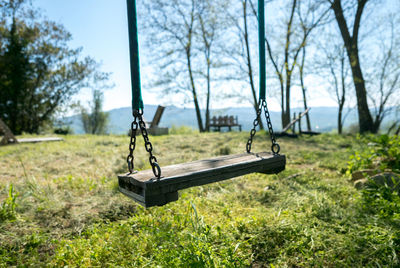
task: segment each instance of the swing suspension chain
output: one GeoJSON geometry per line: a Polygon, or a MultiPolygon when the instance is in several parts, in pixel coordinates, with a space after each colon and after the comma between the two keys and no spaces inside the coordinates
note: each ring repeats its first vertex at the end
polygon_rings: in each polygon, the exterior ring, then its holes
{"type": "Polygon", "coordinates": [[[260,102],[257,109],[257,114],[256,118],[253,123],[253,127],[250,132],[250,137],[247,142],[246,147],[247,154],[248,153],[252,152],[251,151],[252,142],[254,137],[256,133],[256,127],[260,124],[261,108],[260,102]]]}
{"type": "Polygon", "coordinates": [[[149,139],[148,134],[145,123],[143,119],[143,110],[134,110],[133,114],[134,118],[131,127],[131,138],[129,148],[130,153],[127,158],[129,172],[132,174],[134,171],[134,162],[133,164],[134,159],[133,152],[136,146],[136,132],[139,126],[144,139],[146,151],[149,153],[149,162],[152,168],[153,173],[156,178],[159,179],[161,178],[161,169],[157,161],[157,159],[153,154],[153,148],[152,144],[149,139]]]}
{"type": "Polygon", "coordinates": [[[280,146],[279,145],[276,141],[273,129],[269,111],[267,105],[267,103],[265,99],[261,99],[259,103],[257,111],[257,116],[253,123],[253,127],[250,132],[250,137],[247,142],[246,147],[247,154],[248,153],[250,153],[253,140],[254,137],[256,133],[256,128],[259,124],[261,119],[261,114],[263,108],[267,122],[268,129],[271,140],[272,145],[271,146],[271,150],[274,155],[279,154],[280,150],[280,146]]]}
{"type": "Polygon", "coordinates": [[[127,157],[128,168],[131,175],[134,171],[134,157],[133,153],[135,149],[136,145],[136,132],[138,128],[137,118],[138,117],[134,116],[134,119],[131,125],[130,136],[129,150],[129,154],[127,157]]]}
{"type": "Polygon", "coordinates": [[[268,129],[269,132],[272,145],[271,146],[271,150],[275,156],[276,153],[277,154],[279,154],[280,150],[280,146],[276,141],[275,137],[271,120],[269,111],[267,105],[267,103],[265,99],[262,100],[262,105],[264,109],[265,116],[267,121],[268,129]]]}

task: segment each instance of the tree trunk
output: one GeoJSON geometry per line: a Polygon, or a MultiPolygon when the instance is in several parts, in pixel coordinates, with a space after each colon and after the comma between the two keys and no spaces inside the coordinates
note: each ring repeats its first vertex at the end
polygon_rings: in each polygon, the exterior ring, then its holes
{"type": "Polygon", "coordinates": [[[200,108],[199,104],[196,90],[194,81],[192,68],[191,65],[191,55],[190,48],[187,48],[186,50],[187,62],[188,69],[192,91],[196,114],[199,130],[200,132],[204,132],[200,108]]]}
{"type": "Polygon", "coordinates": [[[399,135],[400,133],[400,124],[395,133],[395,135],[399,135]]]}
{"type": "MultiPolygon", "coordinates": [[[[390,135],[390,133],[394,130],[398,123],[399,122],[394,122],[388,129],[386,134],[389,135],[390,135]]],[[[399,127],[400,129],[400,124],[399,127]]]]}
{"type": "Polygon", "coordinates": [[[338,134],[342,134],[343,130],[343,110],[346,98],[346,92],[345,73],[344,65],[345,63],[345,57],[342,53],[341,56],[341,98],[339,94],[338,84],[335,75],[335,80],[337,96],[339,105],[338,118],[338,134]]]}
{"type": "Polygon", "coordinates": [[[371,132],[374,133],[378,133],[379,130],[382,122],[382,120],[378,118],[373,122],[373,126],[371,132]]]}
{"type": "Polygon", "coordinates": [[[289,124],[291,120],[290,119],[290,95],[291,79],[290,75],[287,75],[286,80],[285,97],[285,104],[286,108],[283,114],[283,120],[282,125],[285,126],[289,124]]]}
{"type": "Polygon", "coordinates": [[[210,66],[209,53],[208,51],[207,62],[207,93],[206,106],[206,110],[205,121],[206,119],[205,125],[205,129],[208,133],[210,130],[210,113],[209,109],[210,99],[210,86],[211,88],[210,81],[211,77],[210,76],[210,66]]]}
{"type": "MultiPolygon", "coordinates": [[[[278,76],[280,84],[281,100],[281,122],[283,122],[284,104],[284,80],[282,74],[279,69],[277,64],[274,59],[272,54],[272,50],[268,40],[266,37],[265,40],[267,47],[268,54],[271,61],[275,69],[275,71],[278,76]]],[[[286,126],[282,125],[282,129],[286,126]]]]}
{"type": "Polygon", "coordinates": [[[351,68],[353,76],[353,79],[356,91],[357,101],[357,106],[359,118],[359,122],[360,132],[361,133],[369,132],[376,133],[377,129],[375,129],[373,120],[368,107],[366,90],[365,86],[365,82],[362,73],[359,61],[358,52],[358,48],[356,51],[355,49],[351,52],[352,56],[348,58],[351,62],[351,68]]]}
{"type": "Polygon", "coordinates": [[[338,134],[341,135],[343,130],[342,113],[343,115],[343,104],[339,104],[338,119],[338,134]]]}
{"type": "MultiPolygon", "coordinates": [[[[301,86],[303,98],[303,102],[304,108],[306,111],[308,108],[306,96],[306,89],[304,83],[304,73],[305,57],[306,53],[305,46],[303,46],[302,49],[303,54],[302,55],[302,61],[299,69],[301,86]]],[[[307,130],[310,131],[311,131],[311,126],[309,114],[307,112],[306,116],[307,130]]]]}
{"type": "MultiPolygon", "coordinates": [[[[254,83],[253,74],[253,70],[251,60],[250,50],[248,33],[247,16],[247,0],[243,1],[243,9],[244,29],[244,38],[246,49],[246,56],[248,71],[249,81],[252,93],[253,101],[253,106],[255,110],[256,115],[257,114],[258,108],[258,104],[256,92],[254,83]]],[[[259,124],[260,129],[264,129],[263,124],[261,119],[260,117],[259,124]]]]}
{"type": "MultiPolygon", "coordinates": [[[[292,125],[292,133],[295,134],[295,130],[296,122],[292,125]]],[[[293,120],[297,119],[296,118],[296,114],[294,111],[293,116],[293,120]]]]}
{"type": "Polygon", "coordinates": [[[290,97],[291,77],[292,71],[289,67],[289,58],[290,40],[292,33],[292,27],[293,19],[296,7],[297,0],[293,0],[291,10],[290,18],[287,25],[286,36],[285,44],[284,57],[285,69],[286,77],[286,81],[285,96],[284,100],[285,102],[285,106],[281,106],[285,109],[282,110],[283,115],[282,116],[282,125],[283,127],[289,124],[290,122],[290,97]]]}
{"type": "Polygon", "coordinates": [[[211,33],[207,32],[206,28],[205,23],[202,16],[203,15],[200,11],[199,15],[199,19],[201,30],[201,34],[204,46],[204,50],[203,50],[206,63],[206,76],[207,86],[206,84],[207,90],[206,101],[205,122],[205,131],[208,132],[210,131],[210,115],[211,81],[211,47],[215,33],[214,30],[211,33]]]}
{"type": "Polygon", "coordinates": [[[376,132],[371,114],[368,107],[365,83],[360,64],[358,52],[358,33],[360,25],[361,16],[367,0],[359,0],[358,3],[356,15],[353,28],[353,36],[350,35],[346,20],[345,20],[341,4],[341,0],[335,0],[332,5],[332,8],[345,45],[352,72],[354,86],[356,91],[357,101],[357,106],[359,118],[359,127],[360,133],[371,132],[376,132]]]}

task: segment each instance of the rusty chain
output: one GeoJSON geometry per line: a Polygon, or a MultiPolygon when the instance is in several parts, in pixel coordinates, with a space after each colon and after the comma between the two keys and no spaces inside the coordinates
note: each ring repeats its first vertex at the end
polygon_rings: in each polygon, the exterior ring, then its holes
{"type": "Polygon", "coordinates": [[[276,141],[273,129],[269,111],[267,105],[267,103],[265,99],[259,101],[257,112],[257,116],[253,123],[253,127],[250,132],[250,137],[247,142],[246,147],[247,154],[248,153],[250,153],[253,139],[256,133],[256,128],[259,124],[262,110],[263,108],[267,122],[268,129],[271,140],[272,145],[271,146],[271,150],[274,155],[279,154],[280,150],[280,146],[279,145],[276,141]]]}
{"type": "Polygon", "coordinates": [[[153,173],[156,178],[159,179],[161,178],[161,169],[157,161],[157,159],[153,154],[153,147],[149,139],[148,134],[145,123],[143,119],[143,110],[134,110],[133,115],[134,119],[131,125],[131,137],[129,147],[129,154],[127,158],[129,172],[134,174],[134,158],[133,153],[135,149],[136,145],[136,136],[138,128],[139,127],[145,143],[145,148],[149,155],[149,162],[152,168],[153,173]]]}

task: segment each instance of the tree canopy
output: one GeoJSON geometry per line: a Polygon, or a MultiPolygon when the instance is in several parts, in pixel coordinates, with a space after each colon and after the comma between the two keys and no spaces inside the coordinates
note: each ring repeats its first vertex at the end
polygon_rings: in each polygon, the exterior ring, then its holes
{"type": "Polygon", "coordinates": [[[68,103],[73,95],[93,81],[107,79],[107,75],[97,72],[97,63],[90,57],[81,57],[82,48],[71,49],[68,45],[72,35],[61,25],[41,17],[28,0],[9,0],[1,2],[0,9],[1,16],[0,23],[0,116],[15,134],[19,134],[23,132],[34,133],[39,132],[40,128],[52,121],[56,112],[68,103]]]}

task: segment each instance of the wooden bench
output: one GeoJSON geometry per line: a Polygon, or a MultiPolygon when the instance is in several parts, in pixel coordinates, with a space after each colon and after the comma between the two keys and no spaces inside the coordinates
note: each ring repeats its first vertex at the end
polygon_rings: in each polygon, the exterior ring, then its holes
{"type": "Polygon", "coordinates": [[[239,131],[243,130],[242,129],[242,127],[238,122],[238,117],[228,116],[219,116],[218,118],[215,116],[211,117],[210,128],[214,128],[214,130],[221,131],[221,128],[226,127],[227,127],[230,132],[232,129],[232,127],[238,127],[239,131]]]}
{"type": "Polygon", "coordinates": [[[187,188],[212,183],[255,172],[270,174],[278,173],[285,169],[286,159],[284,155],[275,155],[265,152],[260,153],[246,153],[234,155],[222,156],[214,158],[179,164],[162,167],[162,176],[160,180],[155,179],[152,170],[145,170],[130,174],[129,173],[118,176],[119,182],[119,190],[124,194],[146,207],[157,206],[161,206],[173,201],[178,200],[178,191],[187,188]]]}

